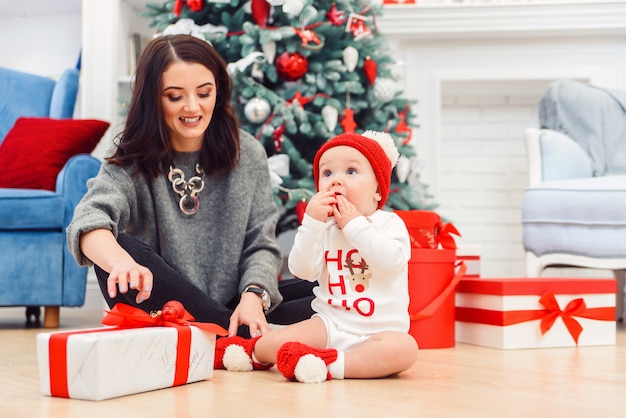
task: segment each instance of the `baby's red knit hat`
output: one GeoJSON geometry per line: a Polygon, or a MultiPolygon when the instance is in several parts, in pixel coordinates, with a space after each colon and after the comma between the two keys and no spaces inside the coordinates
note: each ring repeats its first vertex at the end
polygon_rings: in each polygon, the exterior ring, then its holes
{"type": "Polygon", "coordinates": [[[341,134],[324,143],[315,156],[313,165],[316,190],[318,190],[319,170],[319,161],[321,157],[328,149],[338,146],[348,146],[356,149],[367,158],[372,167],[379,184],[381,199],[378,205],[379,210],[383,207],[387,199],[390,187],[392,170],[398,160],[399,154],[392,137],[387,133],[371,131],[367,131],[362,134],[350,133],[341,134]]]}

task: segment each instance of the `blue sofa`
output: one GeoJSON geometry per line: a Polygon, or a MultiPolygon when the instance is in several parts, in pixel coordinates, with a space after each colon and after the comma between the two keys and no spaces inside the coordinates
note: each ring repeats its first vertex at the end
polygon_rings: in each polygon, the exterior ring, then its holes
{"type": "Polygon", "coordinates": [[[523,242],[526,253],[526,268],[529,277],[538,277],[546,267],[579,267],[612,270],[618,283],[616,304],[617,320],[623,319],[626,257],[626,92],[604,89],[571,80],[557,80],[550,85],[540,100],[539,107],[540,129],[526,129],[526,145],[529,161],[529,187],[524,191],[522,212],[523,242]]]}
{"type": "MultiPolygon", "coordinates": [[[[84,305],[87,269],[79,267],[68,251],[66,243],[65,229],[72,217],[74,208],[86,191],[86,181],[96,175],[101,162],[89,154],[79,154],[69,159],[56,178],[56,187],[55,191],[34,189],[12,188],[0,188],[0,306],[27,306],[27,322],[39,323],[39,306],[45,306],[44,327],[59,327],[60,306],[76,307],[84,305]]],[[[1,145],[19,117],[34,117],[68,119],[73,117],[78,88],[79,69],[68,69],[57,80],[0,67],[0,154],[3,150],[1,145]]]]}

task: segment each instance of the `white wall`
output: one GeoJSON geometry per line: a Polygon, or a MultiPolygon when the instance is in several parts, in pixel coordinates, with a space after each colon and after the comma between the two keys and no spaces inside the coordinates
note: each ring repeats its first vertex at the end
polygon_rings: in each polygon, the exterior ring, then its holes
{"type": "Polygon", "coordinates": [[[4,17],[0,9],[0,66],[51,77],[57,77],[66,69],[76,65],[81,50],[81,13],[49,16],[18,16],[4,17]]]}
{"type": "MultiPolygon", "coordinates": [[[[626,2],[610,7],[597,3],[597,7],[589,4],[579,8],[512,8],[419,9],[401,8],[393,12],[390,20],[380,19],[380,26],[388,31],[395,55],[402,64],[402,91],[418,102],[414,108],[420,127],[414,132],[413,143],[423,161],[421,175],[440,205],[436,211],[452,222],[463,235],[460,244],[481,246],[481,276],[486,277],[524,277],[525,267],[521,222],[522,193],[528,182],[524,129],[537,126],[537,102],[550,81],[560,78],[572,78],[609,88],[626,89],[626,49],[624,25],[612,19],[626,14],[626,2]],[[545,20],[539,28],[537,19],[529,19],[529,14],[549,11],[553,18],[545,20]]],[[[612,276],[610,272],[568,269],[550,269],[543,276],[612,276]]]]}

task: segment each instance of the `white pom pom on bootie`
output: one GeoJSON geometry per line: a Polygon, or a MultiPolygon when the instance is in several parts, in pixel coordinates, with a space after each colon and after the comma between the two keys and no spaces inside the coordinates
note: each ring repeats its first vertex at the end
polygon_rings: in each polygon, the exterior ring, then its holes
{"type": "Polygon", "coordinates": [[[328,369],[329,364],[337,360],[338,354],[337,350],[333,349],[317,349],[307,345],[297,342],[289,342],[282,345],[277,354],[277,368],[288,380],[295,380],[304,383],[319,383],[323,381],[333,379],[328,369]]]}
{"type": "Polygon", "coordinates": [[[248,372],[253,370],[252,360],[245,350],[241,345],[235,344],[231,344],[224,350],[223,363],[225,369],[229,371],[242,372],[248,372]]]}
{"type": "Polygon", "coordinates": [[[254,347],[260,336],[250,339],[245,339],[239,336],[225,337],[216,339],[214,361],[214,369],[226,369],[230,371],[238,371],[267,370],[274,366],[270,363],[262,364],[255,361],[253,354],[254,347]]]}
{"type": "Polygon", "coordinates": [[[319,357],[313,354],[306,354],[299,359],[294,370],[294,374],[297,381],[304,383],[319,383],[327,380],[328,372],[326,363],[319,357]]]}

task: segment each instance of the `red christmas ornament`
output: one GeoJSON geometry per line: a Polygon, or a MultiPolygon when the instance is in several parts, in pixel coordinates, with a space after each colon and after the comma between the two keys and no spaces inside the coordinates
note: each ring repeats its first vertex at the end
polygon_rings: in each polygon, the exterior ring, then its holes
{"type": "Polygon", "coordinates": [[[190,10],[194,12],[198,12],[202,10],[204,5],[204,0],[187,0],[186,3],[190,10]]]}
{"type": "Polygon", "coordinates": [[[366,37],[372,36],[372,30],[367,26],[366,21],[369,20],[367,17],[353,13],[348,17],[346,31],[350,31],[354,37],[355,40],[360,40],[366,37]]]}
{"type": "Polygon", "coordinates": [[[285,52],[275,59],[275,66],[280,77],[285,81],[294,81],[298,80],[305,75],[308,70],[308,61],[306,57],[297,52],[293,53],[285,52]]]}
{"type": "Polygon", "coordinates": [[[270,15],[270,11],[271,7],[267,0],[251,0],[251,7],[252,15],[254,20],[261,28],[265,28],[270,15]]]}
{"type": "Polygon", "coordinates": [[[366,77],[371,85],[374,85],[377,75],[377,63],[368,56],[365,60],[363,66],[366,77]]]}
{"type": "Polygon", "coordinates": [[[183,0],[176,0],[173,8],[173,12],[176,16],[180,16],[183,6],[183,0]]]}
{"type": "Polygon", "coordinates": [[[409,105],[407,105],[404,112],[399,110],[398,114],[400,120],[396,126],[395,131],[401,133],[406,133],[407,137],[403,141],[403,145],[407,145],[411,141],[412,137],[412,130],[406,123],[406,117],[408,113],[409,109],[409,105]]]}
{"type": "Polygon", "coordinates": [[[298,91],[296,91],[293,98],[287,100],[288,103],[292,103],[296,101],[302,106],[304,106],[310,103],[313,99],[314,98],[302,96],[302,94],[298,91]]]}
{"type": "Polygon", "coordinates": [[[331,7],[327,13],[326,12],[326,16],[331,24],[335,26],[341,26],[346,20],[346,13],[343,11],[339,11],[337,8],[335,3],[333,3],[331,7]]]}
{"type": "Polygon", "coordinates": [[[308,202],[304,199],[301,200],[301,201],[296,204],[294,209],[297,217],[298,223],[301,226],[302,222],[306,209],[308,202]]]}
{"type": "Polygon", "coordinates": [[[179,319],[183,319],[185,313],[185,309],[181,302],[174,300],[169,301],[163,306],[161,315],[163,320],[173,322],[179,319]]]}
{"type": "Polygon", "coordinates": [[[357,125],[354,121],[354,112],[352,109],[346,108],[344,111],[343,119],[340,123],[343,128],[345,134],[346,133],[354,133],[357,126],[357,125]]]}
{"type": "Polygon", "coordinates": [[[275,148],[278,152],[282,151],[282,136],[286,128],[285,129],[285,124],[282,124],[276,128],[273,132],[273,140],[275,148]]]}

